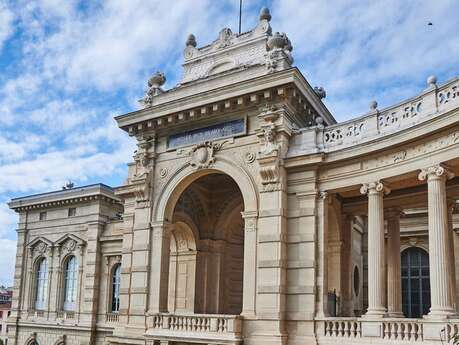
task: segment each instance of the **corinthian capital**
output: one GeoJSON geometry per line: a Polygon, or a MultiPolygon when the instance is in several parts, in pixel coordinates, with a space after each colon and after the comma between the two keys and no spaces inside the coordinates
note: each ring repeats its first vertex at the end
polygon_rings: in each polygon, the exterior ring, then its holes
{"type": "Polygon", "coordinates": [[[380,193],[389,194],[390,190],[388,186],[384,185],[381,181],[375,181],[377,182],[373,182],[362,184],[360,191],[361,194],[367,194],[380,193]]]}
{"type": "Polygon", "coordinates": [[[454,177],[454,173],[443,165],[439,164],[420,170],[422,171],[418,174],[418,179],[422,181],[427,180],[434,178],[443,178],[450,179],[454,177]]]}

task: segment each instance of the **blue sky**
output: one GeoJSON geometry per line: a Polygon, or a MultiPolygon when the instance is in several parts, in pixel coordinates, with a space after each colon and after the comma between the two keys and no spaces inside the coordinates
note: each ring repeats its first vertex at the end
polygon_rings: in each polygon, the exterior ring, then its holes
{"type": "MultiPolygon", "coordinates": [[[[136,109],[138,100],[143,96],[148,76],[156,70],[164,71],[167,78],[166,88],[175,85],[181,77],[182,52],[187,35],[194,32],[199,46],[212,42],[224,26],[237,30],[239,0],[188,0],[158,1],[122,0],[92,1],[65,0],[17,1],[0,0],[0,248],[0,284],[11,284],[14,261],[17,217],[5,204],[11,198],[60,188],[69,178],[79,185],[100,182],[115,186],[121,184],[126,176],[126,163],[132,159],[135,144],[126,134],[117,128],[112,116],[136,109]]],[[[426,78],[434,73],[441,83],[459,74],[459,36],[457,32],[458,0],[388,0],[384,1],[346,0],[274,0],[270,1],[244,0],[243,30],[249,30],[256,25],[259,9],[264,5],[271,9],[273,30],[287,33],[293,44],[295,62],[313,86],[323,86],[327,92],[326,104],[339,122],[366,113],[373,98],[383,107],[417,94],[426,87],[426,78]]]]}

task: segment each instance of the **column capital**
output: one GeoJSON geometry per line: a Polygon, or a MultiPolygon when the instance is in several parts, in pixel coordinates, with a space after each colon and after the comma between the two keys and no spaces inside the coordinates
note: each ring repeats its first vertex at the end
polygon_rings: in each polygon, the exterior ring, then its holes
{"type": "Polygon", "coordinates": [[[418,179],[422,181],[426,180],[435,179],[439,179],[443,178],[450,179],[454,177],[455,175],[449,168],[442,164],[439,164],[432,166],[422,169],[421,170],[418,176],[418,179]]]}
{"type": "Polygon", "coordinates": [[[390,188],[384,183],[380,181],[376,181],[376,182],[365,183],[361,185],[360,192],[362,194],[371,194],[380,193],[389,194],[390,192],[390,188]]]}

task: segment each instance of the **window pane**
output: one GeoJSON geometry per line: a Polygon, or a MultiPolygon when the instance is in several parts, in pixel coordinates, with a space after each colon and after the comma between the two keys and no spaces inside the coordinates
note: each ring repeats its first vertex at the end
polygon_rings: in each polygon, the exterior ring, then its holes
{"type": "Polygon", "coordinates": [[[76,258],[73,256],[67,260],[65,267],[65,280],[64,303],[64,310],[75,310],[76,295],[77,279],[77,274],[78,266],[77,268],[76,258]]]}
{"type": "Polygon", "coordinates": [[[117,264],[114,269],[113,271],[112,282],[112,303],[111,308],[112,312],[118,312],[119,310],[119,306],[120,286],[120,281],[121,265],[117,264]]]}
{"type": "Polygon", "coordinates": [[[41,259],[37,266],[36,279],[36,288],[35,305],[35,309],[40,310],[44,310],[46,303],[48,273],[47,260],[45,259],[41,259]]]}

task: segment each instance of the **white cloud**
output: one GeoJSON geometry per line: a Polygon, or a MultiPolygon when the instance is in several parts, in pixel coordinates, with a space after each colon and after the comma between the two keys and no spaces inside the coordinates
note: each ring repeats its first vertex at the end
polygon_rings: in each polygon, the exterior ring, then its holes
{"type": "Polygon", "coordinates": [[[13,24],[14,16],[12,11],[8,8],[6,3],[4,1],[0,0],[0,52],[4,43],[10,36],[13,32],[13,24]]]}
{"type": "Polygon", "coordinates": [[[295,60],[311,83],[325,86],[327,93],[327,103],[337,118],[341,120],[347,119],[367,110],[367,106],[372,98],[377,98],[381,106],[387,106],[421,91],[425,85],[425,81],[430,74],[446,75],[448,78],[459,72],[457,64],[451,60],[453,56],[459,56],[459,36],[453,33],[457,31],[457,13],[459,13],[459,2],[453,0],[423,1],[399,1],[395,0],[379,1],[342,0],[330,1],[312,0],[306,2],[299,0],[273,1],[273,25],[287,32],[293,43],[295,60]],[[433,26],[428,26],[427,22],[432,22],[433,26]]]}

